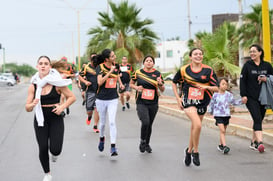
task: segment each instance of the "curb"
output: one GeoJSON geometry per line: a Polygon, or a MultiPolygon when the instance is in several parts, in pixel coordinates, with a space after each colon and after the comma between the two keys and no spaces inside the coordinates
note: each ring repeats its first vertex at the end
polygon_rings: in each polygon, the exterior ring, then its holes
{"type": "MultiPolygon", "coordinates": [[[[251,140],[252,138],[253,130],[249,128],[242,126],[230,123],[227,128],[227,134],[235,135],[238,136],[250,139],[251,140]]],[[[189,121],[187,117],[184,112],[184,111],[171,108],[167,107],[168,106],[159,105],[159,111],[166,114],[177,117],[186,119],[189,121]]],[[[217,129],[218,129],[216,125],[215,127],[215,120],[211,118],[204,116],[204,118],[202,122],[202,125],[210,128],[217,129]]],[[[273,134],[263,131],[263,143],[273,146],[273,134]]]]}

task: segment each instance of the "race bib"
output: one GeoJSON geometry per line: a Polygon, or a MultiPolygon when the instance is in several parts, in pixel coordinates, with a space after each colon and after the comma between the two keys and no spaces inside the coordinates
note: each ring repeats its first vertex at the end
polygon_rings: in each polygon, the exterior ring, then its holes
{"type": "Polygon", "coordinates": [[[121,66],[120,68],[121,72],[126,72],[127,70],[127,66],[121,66]]]}
{"type": "Polygon", "coordinates": [[[191,87],[189,88],[188,99],[197,100],[203,100],[204,96],[204,90],[202,89],[191,87]]]}
{"type": "Polygon", "coordinates": [[[105,88],[116,88],[117,78],[108,78],[106,81],[105,88]]]}
{"type": "Polygon", "coordinates": [[[149,100],[153,100],[155,95],[155,90],[151,89],[143,89],[141,98],[144,99],[149,100]]]}

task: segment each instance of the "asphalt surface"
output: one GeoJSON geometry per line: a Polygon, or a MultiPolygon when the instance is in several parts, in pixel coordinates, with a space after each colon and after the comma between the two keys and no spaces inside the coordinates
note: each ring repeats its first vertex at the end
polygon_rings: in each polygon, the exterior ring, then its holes
{"type": "MultiPolygon", "coordinates": [[[[140,129],[140,124],[135,109],[135,105],[131,104],[131,109],[122,112],[119,104],[117,116],[117,127],[118,131],[117,146],[119,155],[114,158],[110,156],[109,129],[106,126],[106,143],[104,152],[99,152],[97,148],[99,138],[98,134],[92,132],[92,127],[85,124],[86,116],[84,106],[81,105],[82,101],[78,90],[74,88],[74,92],[77,97],[77,101],[70,107],[71,113],[65,119],[65,137],[63,151],[56,163],[50,162],[53,181],[90,181],[94,180],[99,181],[171,181],[176,180],[189,181],[202,180],[206,181],[233,180],[266,180],[270,181],[273,177],[272,169],[273,167],[273,148],[269,146],[266,147],[266,152],[261,154],[248,148],[249,144],[249,139],[245,139],[237,136],[227,135],[227,142],[231,149],[229,155],[224,155],[216,149],[219,139],[219,134],[217,130],[206,127],[202,128],[200,143],[200,153],[201,167],[192,166],[186,168],[183,163],[183,150],[187,145],[189,137],[190,124],[188,120],[167,115],[159,112],[154,123],[151,141],[151,146],[153,149],[153,153],[140,153],[138,149],[140,129]]],[[[24,109],[27,93],[28,84],[20,84],[13,87],[0,87],[0,113],[1,117],[0,126],[0,181],[38,181],[43,179],[43,172],[38,157],[38,147],[35,138],[33,126],[33,119],[34,113],[27,113],[24,109]]]]}

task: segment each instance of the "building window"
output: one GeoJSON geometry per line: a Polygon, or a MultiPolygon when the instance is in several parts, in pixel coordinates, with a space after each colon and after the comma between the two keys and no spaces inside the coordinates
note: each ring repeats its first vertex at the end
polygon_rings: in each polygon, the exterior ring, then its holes
{"type": "Polygon", "coordinates": [[[173,57],[173,51],[171,50],[167,50],[167,56],[168,58],[173,57]]]}
{"type": "Polygon", "coordinates": [[[158,52],[160,51],[156,52],[156,58],[160,58],[160,52],[158,52]]]}

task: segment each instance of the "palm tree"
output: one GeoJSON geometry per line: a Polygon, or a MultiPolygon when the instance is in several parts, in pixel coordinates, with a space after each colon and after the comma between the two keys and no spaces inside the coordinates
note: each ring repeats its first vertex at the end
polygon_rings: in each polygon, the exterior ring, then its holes
{"type": "MultiPolygon", "coordinates": [[[[255,43],[261,44],[262,46],[263,42],[262,25],[262,6],[261,4],[251,5],[252,11],[253,12],[248,13],[243,16],[243,18],[245,22],[242,26],[238,31],[239,35],[239,39],[243,41],[242,45],[243,45],[244,48],[248,48],[251,45],[255,43]]],[[[269,16],[270,22],[271,22],[273,14],[273,10],[270,10],[269,12],[269,16]]],[[[271,35],[273,32],[273,27],[272,23],[270,23],[271,27],[270,26],[271,31],[271,35]]],[[[273,37],[271,37],[271,41],[272,39],[273,37]]]]}
{"type": "Polygon", "coordinates": [[[136,8],[136,4],[129,5],[127,1],[123,1],[118,5],[114,4],[113,2],[109,2],[110,7],[112,12],[112,16],[105,12],[99,12],[99,17],[98,19],[101,25],[95,28],[91,28],[88,34],[92,36],[88,44],[87,53],[94,52],[101,52],[104,48],[109,48],[115,51],[118,61],[124,56],[128,56],[129,62],[133,64],[141,60],[147,54],[156,55],[155,40],[159,39],[157,35],[148,26],[153,24],[153,20],[149,19],[140,20],[139,15],[141,9],[136,8]]]}
{"type": "MultiPolygon", "coordinates": [[[[236,54],[237,56],[237,49],[233,48],[233,44],[231,40],[231,34],[232,30],[235,30],[235,27],[229,23],[225,23],[216,30],[216,32],[210,35],[206,36],[202,38],[202,46],[204,50],[205,54],[204,55],[204,63],[209,65],[214,68],[218,76],[225,76],[229,75],[234,76],[238,75],[240,73],[240,69],[239,67],[235,65],[237,61],[236,54]]],[[[236,45],[238,44],[237,42],[236,45]]]]}

